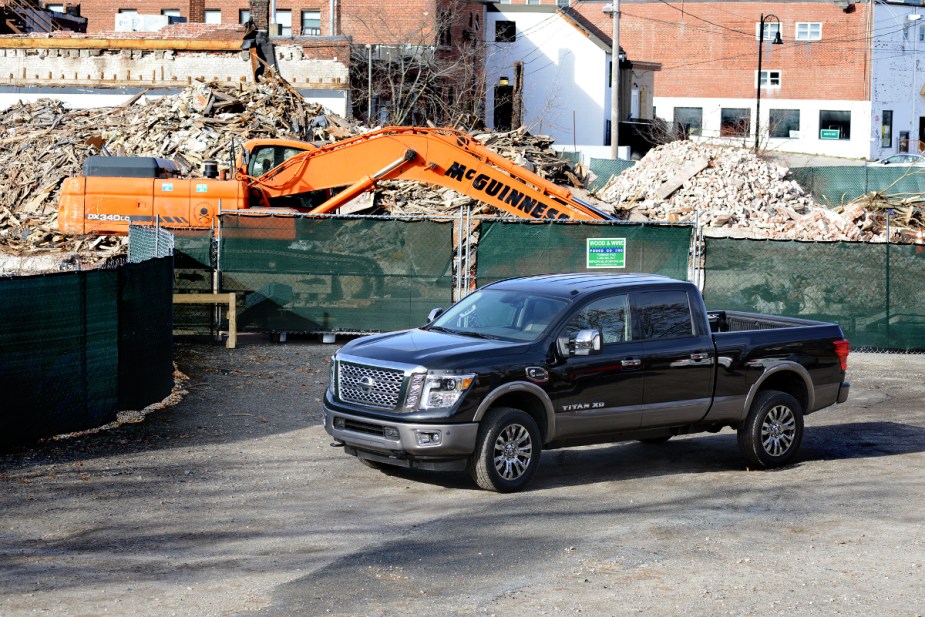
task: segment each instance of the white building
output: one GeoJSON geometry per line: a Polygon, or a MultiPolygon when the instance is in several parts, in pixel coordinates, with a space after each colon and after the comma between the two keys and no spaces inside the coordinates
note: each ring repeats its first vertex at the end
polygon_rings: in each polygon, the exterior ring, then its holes
{"type": "MultiPolygon", "coordinates": [[[[489,4],[487,11],[485,34],[486,124],[498,130],[511,129],[512,103],[518,84],[518,64],[522,63],[522,124],[530,133],[552,136],[559,148],[582,151],[586,156],[610,158],[611,89],[609,85],[611,68],[611,44],[577,21],[581,17],[571,15],[553,5],[489,4]]],[[[622,119],[652,119],[653,70],[659,70],[657,65],[623,61],[621,69],[624,96],[619,100],[622,119]]]]}

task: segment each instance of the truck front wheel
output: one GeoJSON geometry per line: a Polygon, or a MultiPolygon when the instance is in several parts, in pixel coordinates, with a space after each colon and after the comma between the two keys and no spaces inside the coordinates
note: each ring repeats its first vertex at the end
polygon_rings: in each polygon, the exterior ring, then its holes
{"type": "Polygon", "coordinates": [[[804,432],[803,411],[799,402],[789,394],[778,391],[769,390],[760,393],[756,396],[745,422],[738,430],[738,444],[744,458],[751,467],[768,468],[785,465],[793,458],[800,446],[804,432]]]}
{"type": "Polygon", "coordinates": [[[500,492],[514,492],[523,488],[528,482],[538,466],[541,453],[541,442],[539,429],[531,416],[520,410],[509,408],[497,408],[488,412],[481,422],[476,447],[469,464],[470,474],[478,486],[484,489],[500,492]]]}

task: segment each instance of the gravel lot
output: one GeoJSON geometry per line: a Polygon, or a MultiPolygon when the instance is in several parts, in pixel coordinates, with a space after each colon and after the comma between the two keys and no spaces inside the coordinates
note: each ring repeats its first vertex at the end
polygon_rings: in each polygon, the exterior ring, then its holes
{"type": "Polygon", "coordinates": [[[476,490],[465,474],[373,471],[334,447],[320,425],[320,404],[333,346],[298,340],[276,345],[246,336],[237,350],[208,345],[182,345],[177,348],[177,365],[189,378],[182,401],[109,429],[0,453],[0,615],[372,615],[678,615],[923,615],[925,606],[925,355],[852,354],[849,362],[850,402],[809,416],[803,449],[795,465],[772,472],[746,471],[738,455],[734,432],[678,438],[659,447],[630,443],[547,452],[528,492],[506,496],[476,490]]]}

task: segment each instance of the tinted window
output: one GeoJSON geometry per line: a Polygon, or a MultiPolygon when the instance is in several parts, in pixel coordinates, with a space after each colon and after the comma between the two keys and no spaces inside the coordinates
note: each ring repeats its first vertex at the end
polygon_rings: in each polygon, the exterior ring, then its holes
{"type": "Polygon", "coordinates": [[[621,294],[600,299],[591,303],[576,314],[569,322],[564,333],[571,337],[581,330],[586,329],[596,329],[601,332],[604,344],[626,341],[631,339],[631,332],[629,306],[627,295],[621,294]]]}
{"type": "Polygon", "coordinates": [[[636,306],[640,327],[640,333],[643,339],[657,339],[687,337],[693,334],[691,313],[687,293],[682,290],[665,290],[667,291],[644,292],[639,293],[637,297],[636,306]]]}
{"type": "Polygon", "coordinates": [[[516,23],[513,21],[499,21],[496,22],[496,31],[495,42],[514,42],[516,39],[516,23]]]}

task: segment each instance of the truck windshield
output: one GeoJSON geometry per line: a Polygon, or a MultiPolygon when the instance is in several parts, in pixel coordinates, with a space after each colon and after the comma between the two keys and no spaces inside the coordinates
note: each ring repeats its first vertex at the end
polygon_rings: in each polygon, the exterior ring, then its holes
{"type": "Polygon", "coordinates": [[[487,289],[475,292],[453,306],[433,322],[431,329],[471,336],[495,338],[514,341],[532,341],[537,339],[557,318],[567,306],[567,302],[559,299],[516,292],[487,289]]]}

